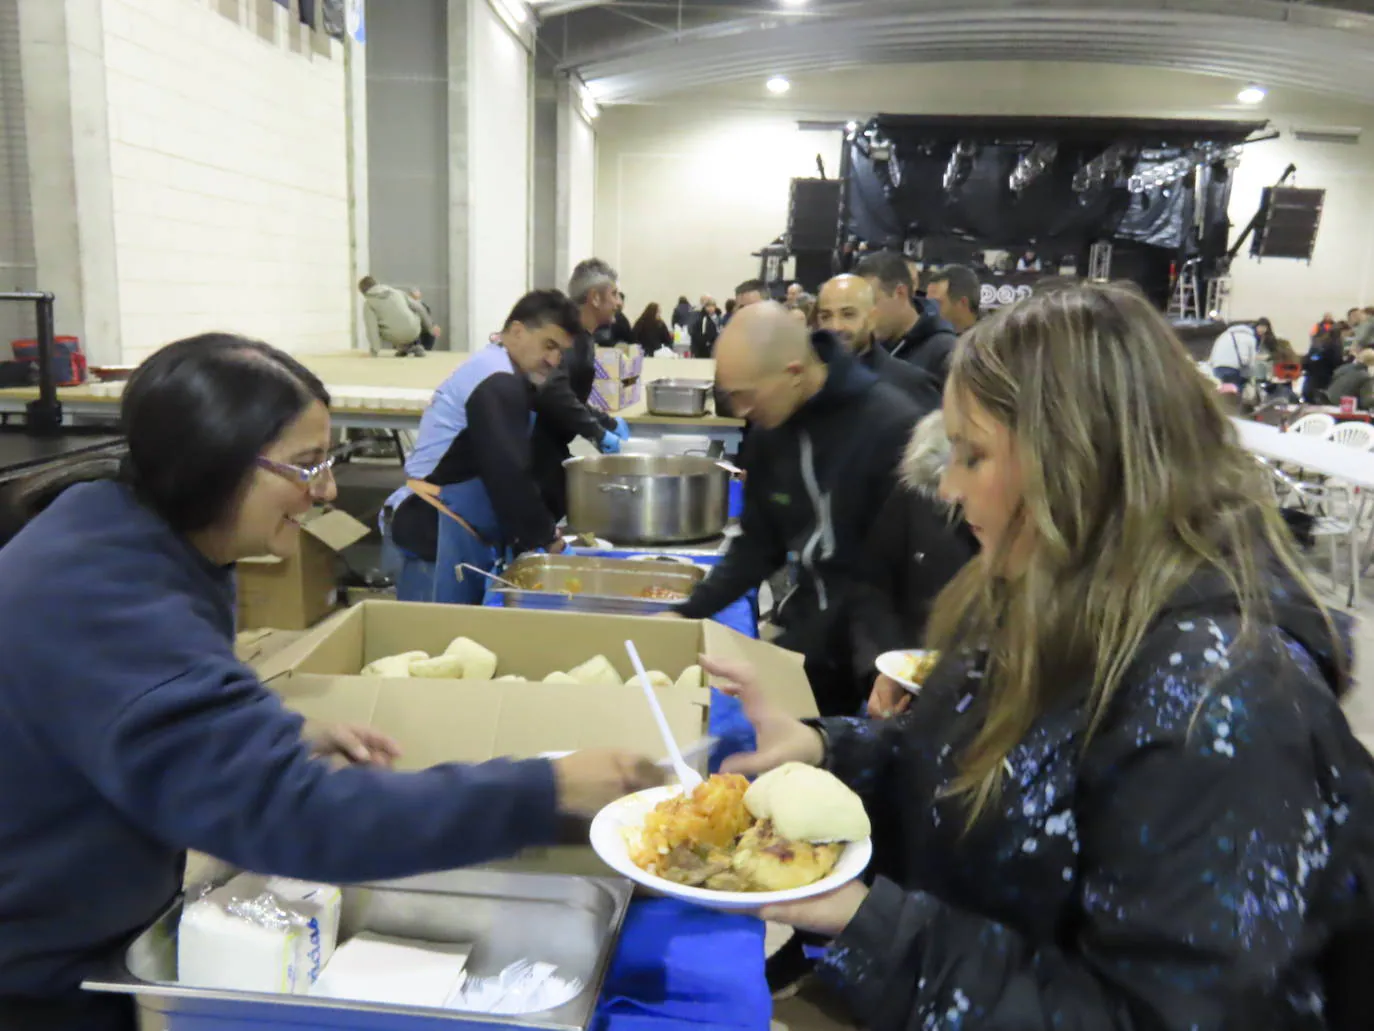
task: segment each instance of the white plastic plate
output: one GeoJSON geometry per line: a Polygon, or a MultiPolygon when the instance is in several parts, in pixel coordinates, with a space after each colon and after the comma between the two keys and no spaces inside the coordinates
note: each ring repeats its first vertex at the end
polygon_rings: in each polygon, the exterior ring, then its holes
{"type": "Polygon", "coordinates": [[[593,820],[590,831],[590,843],[599,857],[616,872],[636,883],[662,895],[697,903],[708,908],[727,911],[749,911],[768,905],[798,901],[828,893],[859,877],[869,864],[872,854],[871,838],[847,844],[831,874],[817,882],[801,888],[778,892],[726,892],[681,885],[648,873],[634,864],[630,858],[626,831],[637,832],[649,812],[660,802],[682,792],[679,784],[645,790],[625,797],[605,807],[593,820]]]}
{"type": "Polygon", "coordinates": [[[903,675],[909,668],[909,660],[927,655],[926,650],[911,649],[890,651],[879,656],[875,663],[878,671],[900,684],[913,695],[920,692],[922,685],[914,682],[903,675]]]}

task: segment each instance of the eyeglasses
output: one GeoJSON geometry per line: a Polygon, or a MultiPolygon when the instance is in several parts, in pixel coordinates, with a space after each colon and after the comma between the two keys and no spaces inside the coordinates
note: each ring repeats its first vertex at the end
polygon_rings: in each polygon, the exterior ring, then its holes
{"type": "Polygon", "coordinates": [[[314,489],[332,477],[332,469],[337,458],[331,455],[319,464],[307,468],[287,463],[283,463],[259,456],[256,462],[260,467],[308,489],[314,489]]]}

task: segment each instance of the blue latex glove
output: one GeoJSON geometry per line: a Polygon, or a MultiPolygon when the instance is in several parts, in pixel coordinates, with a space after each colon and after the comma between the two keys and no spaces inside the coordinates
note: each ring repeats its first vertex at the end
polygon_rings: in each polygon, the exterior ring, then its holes
{"type": "Polygon", "coordinates": [[[616,417],[615,422],[615,434],[622,440],[626,440],[630,439],[631,433],[627,421],[622,417],[616,417]]]}
{"type": "Polygon", "coordinates": [[[599,446],[602,453],[609,454],[619,453],[621,449],[622,438],[613,432],[607,431],[603,436],[599,446]]]}

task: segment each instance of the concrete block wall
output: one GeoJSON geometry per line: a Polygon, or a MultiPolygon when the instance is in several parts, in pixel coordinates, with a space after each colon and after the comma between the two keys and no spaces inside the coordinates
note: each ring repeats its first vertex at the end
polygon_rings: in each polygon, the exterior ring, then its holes
{"type": "Polygon", "coordinates": [[[347,350],[353,345],[345,64],[341,43],[303,37],[293,10],[257,0],[102,0],[116,253],[123,360],[132,364],[169,341],[210,329],[243,332],[297,353],[347,350]]]}

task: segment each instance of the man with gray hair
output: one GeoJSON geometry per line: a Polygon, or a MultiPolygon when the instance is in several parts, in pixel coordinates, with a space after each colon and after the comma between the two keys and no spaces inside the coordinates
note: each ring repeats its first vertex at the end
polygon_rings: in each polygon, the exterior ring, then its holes
{"type": "Polygon", "coordinates": [[[583,331],[558,367],[537,390],[534,405],[535,419],[531,444],[533,469],[547,507],[557,520],[566,515],[566,482],[563,464],[571,455],[569,444],[577,437],[583,437],[604,453],[616,453],[630,432],[624,419],[595,410],[587,404],[595,378],[594,333],[613,322],[619,303],[618,274],[602,259],[588,258],[576,266],[569,281],[568,295],[577,307],[583,331]]]}

